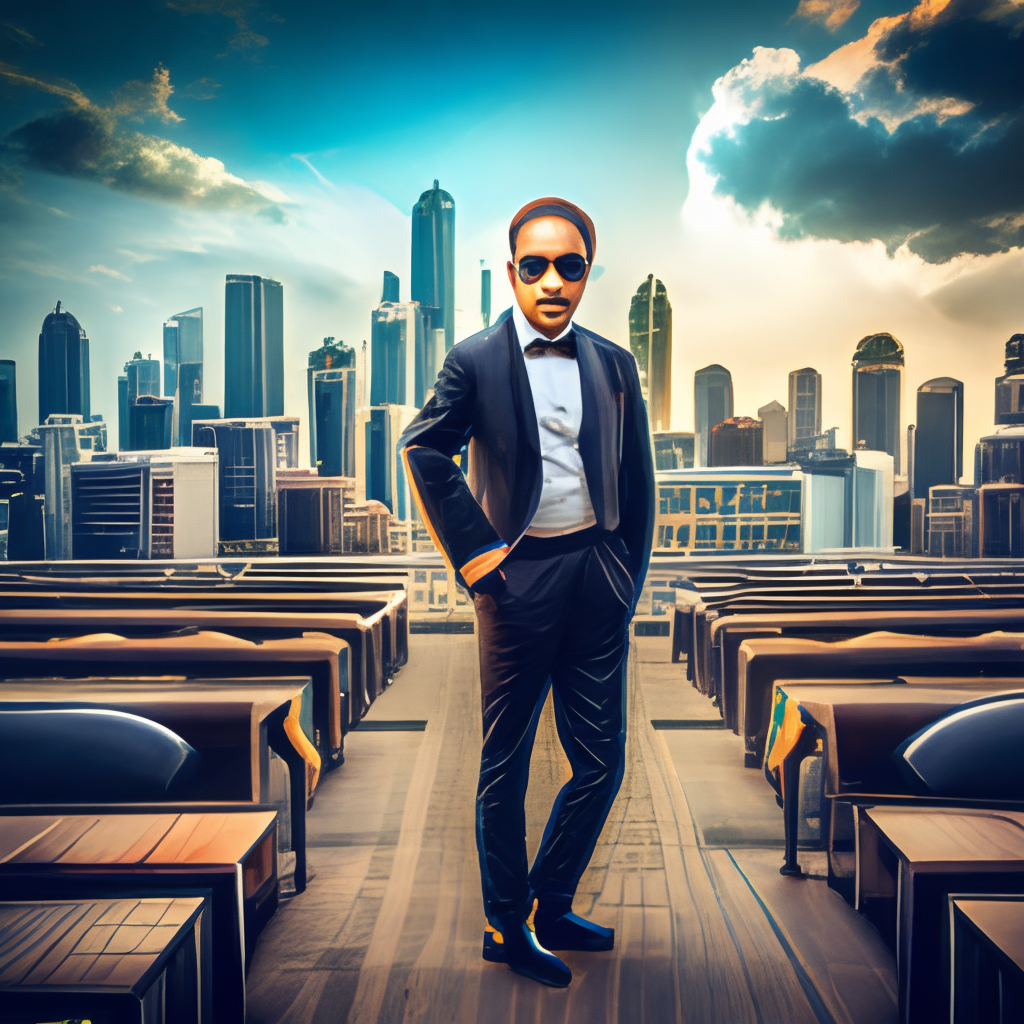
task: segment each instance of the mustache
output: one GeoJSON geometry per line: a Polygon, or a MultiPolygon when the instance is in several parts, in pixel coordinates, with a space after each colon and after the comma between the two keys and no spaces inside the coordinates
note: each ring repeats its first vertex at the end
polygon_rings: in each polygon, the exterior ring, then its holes
{"type": "Polygon", "coordinates": [[[567,298],[558,296],[552,296],[543,298],[537,301],[536,305],[554,305],[567,307],[571,304],[567,298]]]}

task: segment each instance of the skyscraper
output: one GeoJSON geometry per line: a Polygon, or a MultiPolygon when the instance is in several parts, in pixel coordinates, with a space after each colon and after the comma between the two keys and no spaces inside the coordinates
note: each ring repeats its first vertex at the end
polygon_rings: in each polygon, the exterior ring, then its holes
{"type": "Polygon", "coordinates": [[[787,461],[788,442],[787,411],[785,407],[776,400],[758,409],[758,417],[763,425],[763,460],[765,465],[783,463],[787,461]]]}
{"type": "Polygon", "coordinates": [[[355,368],[356,354],[354,350],[343,342],[335,343],[334,337],[324,337],[322,346],[309,353],[307,369],[307,393],[310,457],[310,466],[315,469],[320,459],[317,432],[317,419],[314,382],[317,374],[322,371],[348,369],[352,370],[352,391],[351,400],[355,404],[355,368]]]}
{"type": "Polygon", "coordinates": [[[629,315],[630,348],[637,363],[643,396],[647,405],[651,430],[661,431],[670,429],[671,403],[672,313],[664,284],[649,274],[632,298],[629,315]]]}
{"type": "Polygon", "coordinates": [[[482,327],[486,328],[490,325],[491,311],[491,271],[483,266],[484,261],[481,261],[481,311],[482,327]]]}
{"type": "Polygon", "coordinates": [[[821,374],[813,368],[807,367],[802,369],[792,371],[789,375],[788,443],[791,447],[793,442],[816,436],[821,434],[821,374]]]}
{"type": "Polygon", "coordinates": [[[412,212],[411,300],[420,304],[427,329],[444,330],[444,352],[451,349],[454,343],[454,239],[455,205],[451,195],[439,188],[439,181],[435,179],[432,188],[422,193],[412,212]]]}
{"type": "Polygon", "coordinates": [[[912,481],[913,497],[928,499],[930,487],[958,484],[962,473],[963,417],[963,382],[944,376],[928,381],[920,386],[917,393],[917,410],[912,481]]]}
{"type": "Polygon", "coordinates": [[[169,397],[174,396],[178,378],[178,366],[182,363],[203,363],[203,307],[198,307],[172,316],[163,324],[163,393],[169,397]]]}
{"type": "Polygon", "coordinates": [[[355,425],[356,421],[355,368],[339,368],[313,371],[313,407],[311,411],[311,430],[316,436],[316,458],[313,465],[322,476],[355,477],[355,425]]]}
{"type": "Polygon", "coordinates": [[[117,381],[118,405],[118,450],[126,450],[129,445],[129,418],[130,420],[128,397],[128,379],[126,374],[118,376],[117,381]]]}
{"type": "Polygon", "coordinates": [[[995,424],[1000,425],[1024,424],[1024,334],[1015,334],[1005,344],[1005,373],[995,380],[995,424]]]}
{"type": "Polygon", "coordinates": [[[283,288],[279,282],[255,275],[227,275],[225,290],[225,418],[283,416],[284,401],[283,396],[283,288]]]}
{"type": "Polygon", "coordinates": [[[139,397],[147,395],[160,396],[160,362],[151,358],[143,358],[140,351],[136,351],[132,359],[124,364],[124,368],[127,379],[127,400],[129,409],[134,405],[139,397]]]}
{"type": "Polygon", "coordinates": [[[853,443],[855,447],[863,443],[866,450],[883,451],[893,456],[895,475],[901,473],[901,429],[900,424],[904,358],[903,345],[890,334],[884,332],[867,336],[859,342],[853,360],[853,443]]]}
{"type": "Polygon", "coordinates": [[[435,351],[436,333],[426,331],[421,308],[417,302],[401,303],[382,302],[372,314],[371,345],[370,405],[394,404],[421,407],[425,402],[426,390],[433,386],[443,353],[435,351]]]}
{"type": "Polygon", "coordinates": [[[398,276],[392,272],[385,270],[383,276],[383,284],[380,302],[394,302],[396,303],[400,301],[400,280],[398,276]]]}
{"type": "Polygon", "coordinates": [[[746,417],[731,417],[712,427],[709,450],[709,465],[715,467],[764,466],[763,425],[761,421],[746,417]]]}
{"type": "Polygon", "coordinates": [[[0,443],[7,442],[15,442],[19,441],[18,424],[16,376],[16,365],[14,360],[6,359],[0,359],[0,443]]]}
{"type": "Polygon", "coordinates": [[[708,466],[711,429],[716,425],[733,416],[733,393],[731,375],[727,369],[717,364],[712,364],[697,371],[694,378],[695,400],[695,423],[698,440],[699,466],[708,466]]]}
{"type": "Polygon", "coordinates": [[[58,300],[55,310],[45,317],[39,339],[38,387],[39,391],[38,421],[43,424],[51,414],[79,414],[87,422],[91,416],[90,400],[89,340],[75,317],[62,309],[58,300]]]}

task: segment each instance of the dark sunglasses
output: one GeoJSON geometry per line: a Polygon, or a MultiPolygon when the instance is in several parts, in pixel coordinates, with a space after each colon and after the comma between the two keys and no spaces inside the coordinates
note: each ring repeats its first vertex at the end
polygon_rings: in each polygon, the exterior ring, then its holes
{"type": "Polygon", "coordinates": [[[579,253],[567,253],[550,260],[542,256],[532,255],[522,257],[518,264],[513,264],[522,283],[533,284],[540,280],[546,272],[549,265],[553,264],[558,275],[565,281],[576,282],[582,279],[588,267],[588,261],[579,253]]]}

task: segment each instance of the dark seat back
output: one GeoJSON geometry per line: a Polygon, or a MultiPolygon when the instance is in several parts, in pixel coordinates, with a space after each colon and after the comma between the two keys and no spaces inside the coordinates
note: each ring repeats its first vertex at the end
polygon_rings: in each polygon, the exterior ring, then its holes
{"type": "Polygon", "coordinates": [[[916,733],[898,747],[894,755],[900,772],[912,792],[940,797],[1024,800],[1024,691],[1015,691],[985,697],[960,706],[916,733]]]}
{"type": "Polygon", "coordinates": [[[16,709],[0,707],[0,803],[118,803],[159,801],[177,796],[198,768],[199,753],[171,730],[136,715],[103,709],[16,709]]]}

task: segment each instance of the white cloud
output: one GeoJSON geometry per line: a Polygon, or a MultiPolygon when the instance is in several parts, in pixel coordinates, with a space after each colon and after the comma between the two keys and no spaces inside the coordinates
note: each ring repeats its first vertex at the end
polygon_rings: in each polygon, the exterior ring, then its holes
{"type": "Polygon", "coordinates": [[[123,282],[129,282],[133,279],[115,269],[110,268],[102,264],[97,264],[89,267],[90,272],[104,275],[123,282]]]}

